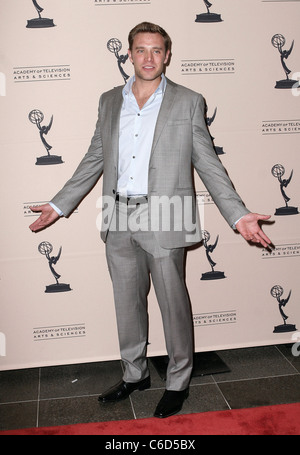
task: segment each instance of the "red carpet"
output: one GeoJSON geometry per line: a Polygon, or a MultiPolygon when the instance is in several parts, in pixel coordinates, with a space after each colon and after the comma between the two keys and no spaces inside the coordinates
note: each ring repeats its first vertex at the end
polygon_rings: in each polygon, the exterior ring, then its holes
{"type": "Polygon", "coordinates": [[[41,428],[25,429],[0,432],[0,435],[119,435],[232,435],[300,435],[300,402],[295,404],[281,405],[248,409],[213,412],[183,415],[178,415],[162,420],[154,418],[124,421],[120,421],[93,423],[41,428]]]}

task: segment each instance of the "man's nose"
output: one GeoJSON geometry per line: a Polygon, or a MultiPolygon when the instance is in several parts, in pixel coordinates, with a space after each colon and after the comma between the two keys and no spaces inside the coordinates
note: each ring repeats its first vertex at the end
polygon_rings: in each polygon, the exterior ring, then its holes
{"type": "Polygon", "coordinates": [[[153,59],[153,52],[149,51],[146,56],[146,60],[148,61],[152,61],[153,59]]]}

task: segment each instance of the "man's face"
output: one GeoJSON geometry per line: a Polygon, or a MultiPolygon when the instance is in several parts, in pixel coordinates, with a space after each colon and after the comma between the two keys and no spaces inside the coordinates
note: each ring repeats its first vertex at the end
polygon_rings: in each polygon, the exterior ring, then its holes
{"type": "Polygon", "coordinates": [[[146,81],[152,81],[160,77],[164,69],[164,66],[167,62],[169,57],[170,51],[166,52],[164,38],[158,33],[138,33],[134,39],[132,49],[128,51],[129,57],[134,66],[136,78],[146,81]]]}

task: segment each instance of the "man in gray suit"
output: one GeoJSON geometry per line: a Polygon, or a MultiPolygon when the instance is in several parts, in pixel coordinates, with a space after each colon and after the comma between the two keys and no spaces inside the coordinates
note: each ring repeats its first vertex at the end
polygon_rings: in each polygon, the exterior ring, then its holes
{"type": "Polygon", "coordinates": [[[268,246],[271,242],[258,225],[260,221],[271,217],[248,212],[234,189],[214,150],[204,117],[204,101],[201,95],[174,83],[165,77],[164,70],[170,58],[171,41],[167,33],[159,26],[145,22],[135,27],[129,34],[129,57],[134,67],[134,75],[124,87],[117,87],[101,96],[96,129],[89,149],[72,177],[50,203],[31,209],[42,214],[30,227],[33,232],[46,228],[62,215],[68,216],[90,190],[103,172],[103,201],[105,215],[102,220],[101,236],[106,245],[106,254],[114,292],[121,357],[126,368],[122,381],[98,397],[101,402],[113,402],[126,398],[135,390],[143,390],[150,387],[150,380],[146,357],[148,334],[147,296],[151,277],[161,311],[169,362],[167,372],[166,389],[157,407],[154,416],[164,418],[179,412],[188,393],[193,360],[193,330],[190,304],[184,280],[184,248],[201,241],[201,231],[194,191],[192,167],[196,170],[229,225],[236,228],[246,240],[268,246]]]}

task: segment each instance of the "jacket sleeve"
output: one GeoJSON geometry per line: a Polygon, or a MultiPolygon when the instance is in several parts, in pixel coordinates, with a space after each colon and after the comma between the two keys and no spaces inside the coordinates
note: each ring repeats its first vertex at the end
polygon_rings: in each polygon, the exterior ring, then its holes
{"type": "Polygon", "coordinates": [[[87,152],[78,166],[72,177],[68,180],[61,190],[55,195],[51,202],[62,211],[64,216],[68,216],[78,205],[85,196],[89,193],[96,183],[101,175],[103,170],[103,155],[101,133],[101,108],[102,96],[99,101],[98,118],[94,134],[87,152]]]}

